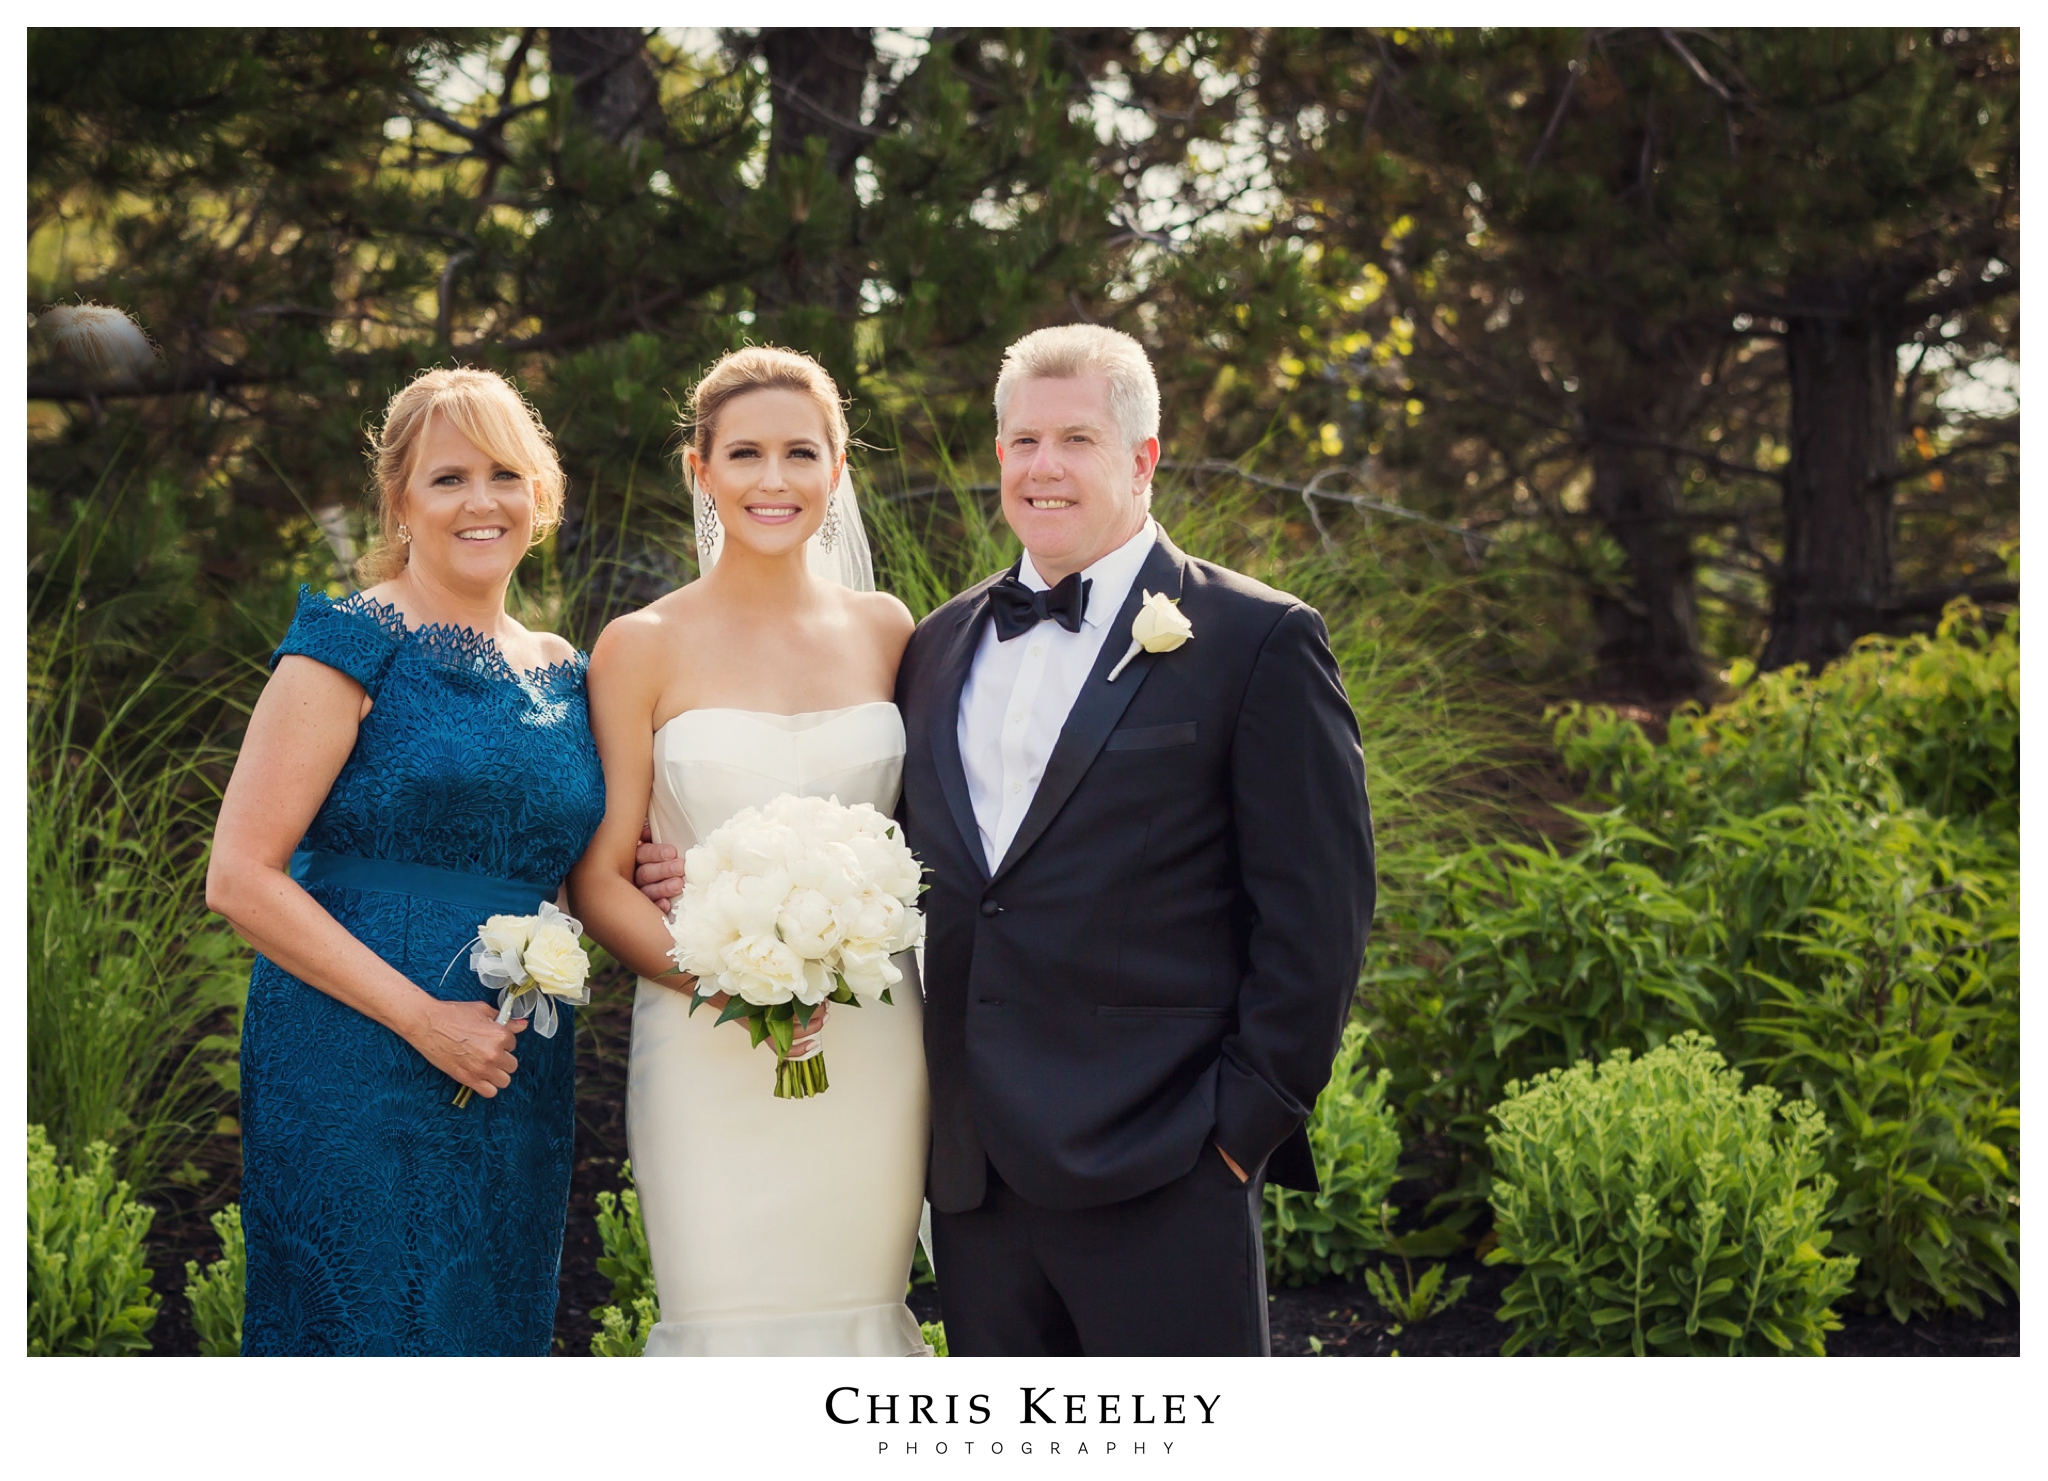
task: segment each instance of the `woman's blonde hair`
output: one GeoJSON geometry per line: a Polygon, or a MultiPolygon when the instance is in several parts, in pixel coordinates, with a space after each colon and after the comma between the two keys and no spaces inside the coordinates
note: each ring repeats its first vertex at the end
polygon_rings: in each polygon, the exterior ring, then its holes
{"type": "Polygon", "coordinates": [[[535,510],[532,543],[537,544],[560,523],[566,481],[551,438],[535,410],[506,378],[492,371],[472,368],[436,368],[423,372],[390,399],[380,428],[370,435],[370,455],[379,521],[379,542],[356,563],[357,579],[366,586],[390,579],[406,568],[409,546],[397,537],[404,495],[425,429],[434,413],[441,412],[455,429],[502,466],[525,474],[533,484],[535,510]]]}
{"type": "Polygon", "coordinates": [[[700,379],[690,396],[690,414],[683,427],[700,459],[708,459],[715,441],[717,419],[724,407],[736,398],[749,392],[772,389],[792,390],[811,398],[825,418],[830,446],[828,460],[834,462],[846,451],[849,433],[840,391],[828,372],[808,355],[775,346],[748,346],[725,355],[700,379]]]}

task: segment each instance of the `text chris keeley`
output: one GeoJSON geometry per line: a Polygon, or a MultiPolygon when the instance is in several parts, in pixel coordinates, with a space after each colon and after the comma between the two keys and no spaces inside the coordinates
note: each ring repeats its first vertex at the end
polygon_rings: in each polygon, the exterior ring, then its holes
{"type": "MultiPolygon", "coordinates": [[[[1213,1425],[1221,1395],[1060,1392],[1050,1385],[1042,1389],[1027,1385],[1020,1389],[1018,1423],[1060,1426],[1213,1425]]],[[[827,1418],[840,1425],[979,1425],[991,1422],[994,1412],[990,1394],[873,1393],[844,1384],[827,1392],[824,1402],[827,1418]]]]}

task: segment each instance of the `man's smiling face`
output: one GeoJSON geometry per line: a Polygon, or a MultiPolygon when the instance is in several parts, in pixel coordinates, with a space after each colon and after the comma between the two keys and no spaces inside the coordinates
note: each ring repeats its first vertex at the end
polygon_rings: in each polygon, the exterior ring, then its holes
{"type": "Polygon", "coordinates": [[[1148,489],[1159,451],[1156,437],[1130,447],[1110,412],[1108,377],[1099,374],[1068,378],[1037,378],[1021,381],[1010,394],[998,443],[1004,516],[1025,547],[1041,577],[1051,584],[1088,566],[1129,540],[1144,524],[1149,509],[1148,489]]]}

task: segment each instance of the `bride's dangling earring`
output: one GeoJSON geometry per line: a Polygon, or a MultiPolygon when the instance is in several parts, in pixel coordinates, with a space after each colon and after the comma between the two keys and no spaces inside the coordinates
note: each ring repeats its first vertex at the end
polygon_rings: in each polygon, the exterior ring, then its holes
{"type": "Polygon", "coordinates": [[[696,529],[696,540],[701,562],[709,562],[719,534],[719,521],[715,504],[709,497],[700,495],[701,506],[696,529]]]}
{"type": "Polygon", "coordinates": [[[841,527],[838,503],[836,497],[828,506],[828,513],[818,532],[819,547],[822,551],[829,553],[833,550],[840,536],[841,527]]]}

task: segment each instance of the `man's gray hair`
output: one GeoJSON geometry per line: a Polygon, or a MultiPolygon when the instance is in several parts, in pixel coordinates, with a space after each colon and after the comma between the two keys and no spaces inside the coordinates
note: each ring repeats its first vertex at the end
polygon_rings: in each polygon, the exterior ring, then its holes
{"type": "Polygon", "coordinates": [[[1133,446],[1158,435],[1161,402],[1153,366],[1140,343],[1126,333],[1101,326],[1077,324],[1042,328],[1023,337],[1007,349],[994,393],[997,430],[1000,437],[1010,396],[1020,382],[1032,379],[1067,379],[1099,374],[1108,378],[1110,414],[1128,445],[1133,446]]]}

